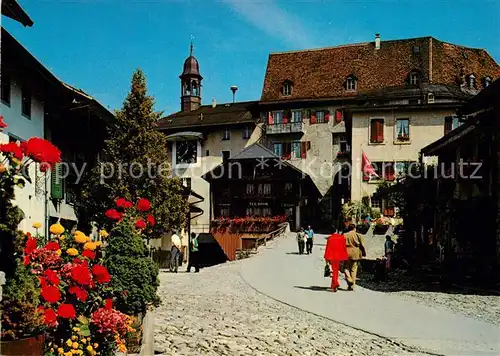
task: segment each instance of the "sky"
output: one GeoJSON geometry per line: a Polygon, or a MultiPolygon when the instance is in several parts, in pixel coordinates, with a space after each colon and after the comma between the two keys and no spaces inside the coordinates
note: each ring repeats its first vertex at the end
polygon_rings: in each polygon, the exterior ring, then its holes
{"type": "Polygon", "coordinates": [[[456,44],[487,49],[496,61],[500,63],[500,0],[463,0],[331,1],[305,0],[301,1],[239,0],[18,0],[35,23],[33,27],[27,28],[3,16],[2,25],[42,63],[60,79],[90,94],[110,110],[119,109],[130,88],[130,79],[135,68],[141,68],[147,76],[149,93],[155,97],[157,110],[169,114],[180,110],[180,83],[179,78],[184,60],[189,54],[190,40],[194,42],[194,55],[198,59],[203,80],[202,97],[203,104],[230,102],[232,98],[230,86],[238,85],[237,101],[259,100],[269,53],[373,41],[376,33],[380,33],[382,40],[430,36],[456,44]]]}

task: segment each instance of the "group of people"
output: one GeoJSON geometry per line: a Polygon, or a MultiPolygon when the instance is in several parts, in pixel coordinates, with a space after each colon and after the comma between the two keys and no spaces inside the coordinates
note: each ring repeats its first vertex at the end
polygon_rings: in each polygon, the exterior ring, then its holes
{"type": "MultiPolygon", "coordinates": [[[[177,273],[180,262],[183,259],[181,238],[177,234],[175,230],[171,238],[171,247],[170,270],[172,272],[177,273]]],[[[192,267],[195,267],[195,272],[199,272],[199,246],[198,237],[194,231],[191,235],[191,239],[189,243],[189,254],[187,270],[186,272],[190,272],[192,267]]]]}
{"type": "Polygon", "coordinates": [[[298,233],[297,234],[297,238],[299,253],[301,256],[304,252],[304,249],[306,249],[306,254],[311,254],[312,252],[314,233],[313,229],[309,225],[306,230],[302,227],[300,229],[298,233]]]}
{"type": "Polygon", "coordinates": [[[349,291],[353,291],[356,284],[356,280],[359,263],[366,255],[364,236],[356,232],[356,226],[353,224],[349,224],[347,230],[344,234],[336,233],[332,233],[327,240],[325,251],[324,258],[330,269],[332,279],[331,286],[332,291],[336,292],[339,286],[338,275],[340,270],[343,270],[349,291]]]}

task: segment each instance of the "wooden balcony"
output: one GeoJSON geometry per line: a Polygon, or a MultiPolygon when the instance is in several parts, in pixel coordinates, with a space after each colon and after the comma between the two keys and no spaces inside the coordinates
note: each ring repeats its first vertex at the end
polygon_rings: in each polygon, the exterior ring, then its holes
{"type": "Polygon", "coordinates": [[[304,133],[304,123],[302,122],[291,122],[289,123],[285,123],[267,124],[266,127],[266,135],[275,134],[298,133],[304,133]]]}

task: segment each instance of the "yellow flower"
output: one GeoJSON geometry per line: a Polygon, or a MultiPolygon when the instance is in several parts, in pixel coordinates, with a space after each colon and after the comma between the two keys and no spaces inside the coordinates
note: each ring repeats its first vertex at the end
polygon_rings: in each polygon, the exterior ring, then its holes
{"type": "Polygon", "coordinates": [[[87,341],[90,341],[92,339],[89,337],[87,337],[87,341]]]}
{"type": "Polygon", "coordinates": [[[69,339],[66,341],[66,345],[70,347],[71,347],[73,343],[71,339],[69,339]]]}
{"type": "Polygon", "coordinates": [[[83,337],[81,341],[83,344],[87,343],[87,340],[84,338],[83,337]]]}
{"type": "Polygon", "coordinates": [[[74,341],[77,339],[77,336],[74,335],[70,338],[74,341]]]}
{"type": "Polygon", "coordinates": [[[82,243],[82,244],[88,241],[89,241],[89,239],[84,233],[80,231],[76,231],[74,234],[74,238],[77,243],[82,243]]]}
{"type": "Polygon", "coordinates": [[[64,353],[64,356],[72,356],[72,352],[71,351],[67,351],[69,352],[64,353]]]}
{"type": "Polygon", "coordinates": [[[72,348],[74,349],[78,349],[79,348],[79,344],[75,342],[72,344],[72,348]]]}
{"type": "Polygon", "coordinates": [[[58,249],[56,252],[56,253],[59,257],[62,253],[61,249],[58,249]]]}
{"type": "Polygon", "coordinates": [[[87,351],[92,352],[93,351],[93,347],[90,345],[88,345],[86,349],[87,351]]]}
{"type": "Polygon", "coordinates": [[[70,248],[66,250],[66,253],[71,256],[77,256],[79,253],[77,249],[73,248],[70,248]]]}
{"type": "Polygon", "coordinates": [[[33,223],[32,227],[36,229],[37,229],[41,228],[41,224],[40,222],[37,222],[33,223]]]}
{"type": "Polygon", "coordinates": [[[55,235],[59,235],[63,233],[64,233],[65,229],[64,228],[61,224],[57,223],[52,225],[51,225],[49,230],[50,230],[51,233],[55,235]]]}
{"type": "Polygon", "coordinates": [[[118,350],[123,353],[125,353],[127,350],[126,345],[122,343],[123,344],[121,344],[118,346],[118,350]]]}
{"type": "Polygon", "coordinates": [[[106,230],[101,230],[99,233],[100,237],[105,238],[106,238],[110,235],[109,234],[106,230]]]}
{"type": "Polygon", "coordinates": [[[96,350],[97,349],[99,345],[96,343],[94,343],[93,346],[96,350]]]}
{"type": "Polygon", "coordinates": [[[74,326],[73,331],[77,332],[81,330],[77,327],[75,327],[74,326]]]}
{"type": "Polygon", "coordinates": [[[96,248],[97,247],[95,243],[93,242],[86,242],[84,246],[84,247],[85,250],[89,250],[94,251],[96,248]]]}
{"type": "Polygon", "coordinates": [[[101,241],[97,241],[96,240],[95,245],[98,247],[102,246],[102,242],[101,241]]]}
{"type": "Polygon", "coordinates": [[[58,239],[62,241],[66,238],[65,237],[64,235],[60,235],[59,237],[58,235],[58,239]]]}
{"type": "Polygon", "coordinates": [[[1,164],[0,165],[0,173],[4,173],[7,169],[5,165],[1,164]]]}
{"type": "Polygon", "coordinates": [[[64,349],[62,348],[58,348],[57,350],[59,354],[63,354],[64,353],[64,349]]]}
{"type": "Polygon", "coordinates": [[[54,348],[51,348],[50,351],[52,354],[54,352],[54,348]]]}

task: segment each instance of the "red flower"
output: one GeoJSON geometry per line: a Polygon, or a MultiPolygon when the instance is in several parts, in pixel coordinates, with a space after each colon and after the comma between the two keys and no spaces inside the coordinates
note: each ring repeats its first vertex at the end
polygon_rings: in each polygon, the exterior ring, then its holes
{"type": "Polygon", "coordinates": [[[149,225],[154,226],[156,222],[154,216],[150,214],[149,214],[146,219],[149,225]]]}
{"type": "Polygon", "coordinates": [[[105,302],[105,309],[110,310],[114,307],[113,306],[112,299],[106,299],[105,302]]]}
{"type": "Polygon", "coordinates": [[[94,275],[97,282],[102,284],[109,283],[111,279],[111,277],[106,267],[101,265],[94,265],[92,268],[92,272],[94,275]]]}
{"type": "Polygon", "coordinates": [[[23,264],[25,265],[23,266],[27,266],[30,262],[30,260],[29,256],[25,256],[24,259],[23,264]]]}
{"type": "Polygon", "coordinates": [[[129,208],[133,207],[133,203],[128,201],[124,198],[118,198],[116,202],[117,207],[125,209],[129,209],[129,208]]]}
{"type": "Polygon", "coordinates": [[[0,116],[0,129],[7,128],[8,126],[4,121],[3,116],[0,116]]]}
{"type": "Polygon", "coordinates": [[[63,318],[70,319],[74,319],[76,316],[76,311],[73,305],[71,304],[61,304],[58,309],[57,312],[58,315],[63,318]]]}
{"type": "Polygon", "coordinates": [[[70,294],[74,294],[77,298],[83,302],[85,302],[86,301],[88,296],[88,292],[84,289],[80,287],[76,286],[71,286],[68,291],[69,291],[70,294]]]}
{"type": "Polygon", "coordinates": [[[25,155],[31,157],[35,162],[45,163],[53,167],[57,163],[61,161],[61,153],[58,148],[48,141],[37,137],[32,137],[26,142],[25,149],[25,155]]]}
{"type": "Polygon", "coordinates": [[[114,309],[101,308],[92,313],[91,321],[97,328],[99,333],[104,334],[116,334],[114,333],[122,334],[126,333],[128,329],[128,316],[114,309]]]}
{"type": "Polygon", "coordinates": [[[42,310],[44,314],[44,322],[46,326],[52,327],[56,326],[57,322],[57,315],[55,311],[51,308],[45,309],[42,308],[42,310]]]}
{"type": "Polygon", "coordinates": [[[26,244],[25,249],[24,251],[26,255],[30,255],[37,247],[37,240],[34,238],[28,238],[26,244]]]}
{"type": "Polygon", "coordinates": [[[58,288],[54,286],[44,285],[43,285],[41,289],[41,296],[49,303],[55,303],[59,301],[61,297],[61,294],[58,288]]]}
{"type": "Polygon", "coordinates": [[[118,212],[116,209],[108,209],[105,214],[109,219],[119,221],[117,220],[121,220],[123,217],[123,213],[118,212]]]}
{"type": "Polygon", "coordinates": [[[151,207],[150,203],[148,199],[140,198],[137,204],[137,209],[140,211],[148,211],[150,208],[151,207]]]}
{"type": "Polygon", "coordinates": [[[136,221],[135,226],[139,229],[143,229],[147,227],[146,223],[143,219],[139,219],[141,220],[136,221]]]}
{"type": "Polygon", "coordinates": [[[18,144],[14,142],[9,142],[11,143],[0,144],[0,152],[7,154],[10,154],[16,158],[20,160],[22,160],[23,156],[23,152],[21,148],[18,144]]]}
{"type": "Polygon", "coordinates": [[[53,270],[47,269],[44,274],[47,280],[47,281],[56,286],[58,286],[60,282],[60,280],[57,274],[53,270]]]}
{"type": "Polygon", "coordinates": [[[51,242],[50,242],[44,247],[48,250],[52,251],[56,251],[60,249],[60,246],[58,242],[53,241],[51,242]]]}
{"type": "Polygon", "coordinates": [[[82,254],[83,257],[86,257],[90,259],[90,260],[94,260],[96,256],[96,253],[94,251],[88,250],[84,250],[82,254]]]}
{"type": "Polygon", "coordinates": [[[76,282],[81,285],[90,285],[90,284],[92,280],[92,276],[90,271],[86,265],[82,264],[74,266],[71,270],[71,278],[76,282]]]}

